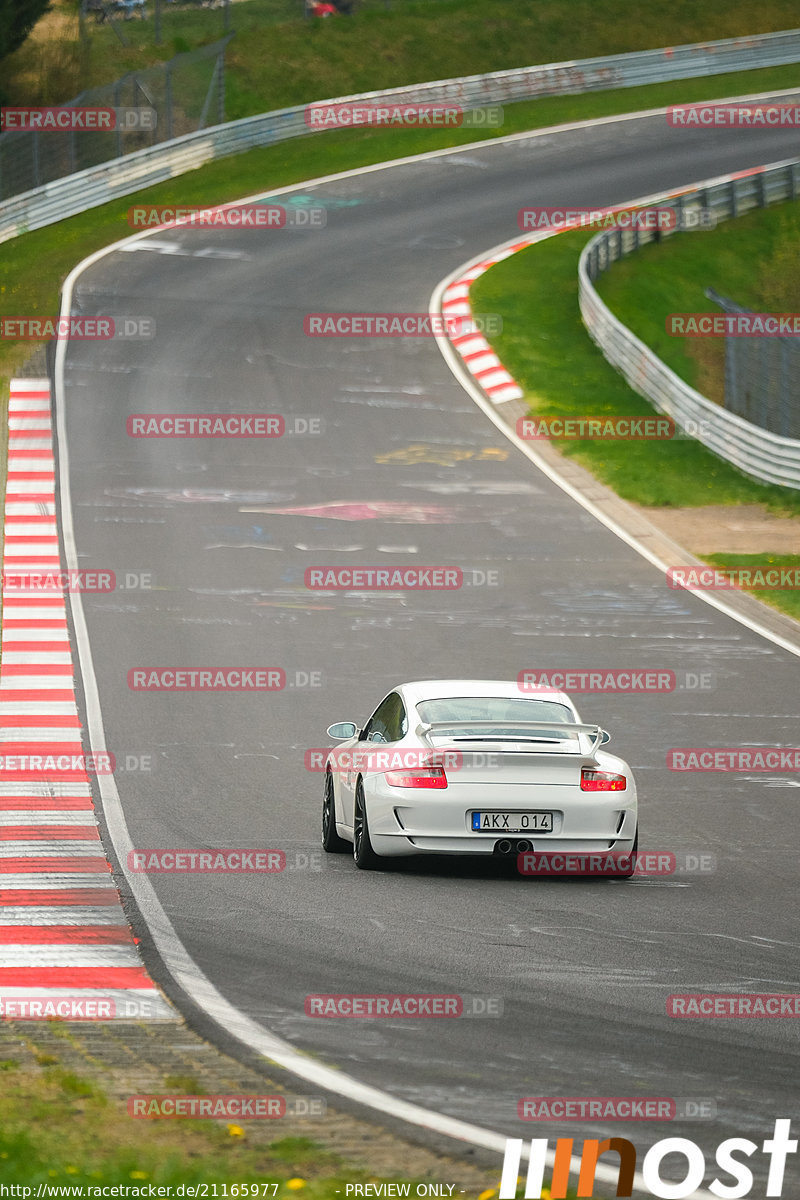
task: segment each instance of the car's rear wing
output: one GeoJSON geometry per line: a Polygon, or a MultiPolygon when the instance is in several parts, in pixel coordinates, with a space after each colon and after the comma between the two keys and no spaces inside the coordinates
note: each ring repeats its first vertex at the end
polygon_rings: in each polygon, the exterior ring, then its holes
{"type": "Polygon", "coordinates": [[[433,738],[453,734],[452,741],[460,743],[526,743],[526,753],[537,752],[541,746],[541,753],[552,753],[552,746],[557,743],[572,742],[576,749],[560,752],[594,755],[599,746],[610,740],[610,735],[597,724],[508,720],[475,720],[421,723],[416,727],[416,734],[434,749],[433,738]],[[554,731],[568,734],[578,734],[577,738],[547,736],[554,731]],[[583,738],[591,739],[591,744],[588,751],[583,744],[583,738]]]}

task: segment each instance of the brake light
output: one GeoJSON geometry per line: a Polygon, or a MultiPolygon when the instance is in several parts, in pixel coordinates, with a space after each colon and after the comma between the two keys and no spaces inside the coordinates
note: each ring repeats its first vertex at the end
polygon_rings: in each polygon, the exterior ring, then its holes
{"type": "Polygon", "coordinates": [[[624,775],[583,767],[581,774],[581,790],[588,791],[619,791],[626,790],[627,783],[624,775]]]}
{"type": "Polygon", "coordinates": [[[386,781],[390,786],[407,788],[438,789],[447,788],[448,784],[443,766],[434,765],[429,767],[422,767],[384,772],[386,781]]]}

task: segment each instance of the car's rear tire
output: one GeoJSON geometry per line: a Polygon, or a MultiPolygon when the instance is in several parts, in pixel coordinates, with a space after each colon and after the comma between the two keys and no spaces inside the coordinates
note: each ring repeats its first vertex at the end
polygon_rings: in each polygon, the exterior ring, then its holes
{"type": "Polygon", "coordinates": [[[354,860],[357,867],[362,870],[372,870],[379,869],[381,864],[380,856],[375,853],[371,843],[363,788],[363,784],[359,780],[355,795],[353,834],[354,832],[353,852],[354,860]]]}
{"type": "Polygon", "coordinates": [[[331,771],[327,771],[325,778],[322,820],[322,845],[324,850],[329,853],[344,853],[350,850],[349,844],[339,836],[336,830],[335,803],[334,785],[331,771]]]}
{"type": "Polygon", "coordinates": [[[630,852],[631,864],[630,869],[613,873],[610,877],[621,879],[629,879],[635,874],[638,848],[638,825],[637,828],[632,848],[630,852]]]}

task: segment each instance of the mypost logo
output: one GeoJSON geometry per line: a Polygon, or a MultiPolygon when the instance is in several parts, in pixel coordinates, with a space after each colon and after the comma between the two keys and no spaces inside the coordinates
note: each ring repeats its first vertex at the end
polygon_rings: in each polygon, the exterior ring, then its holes
{"type": "MultiPolygon", "coordinates": [[[[752,1194],[754,1176],[746,1162],[759,1152],[769,1160],[765,1197],[782,1197],[786,1162],[789,1155],[798,1153],[798,1140],[790,1137],[791,1119],[775,1119],[773,1135],[760,1145],[740,1136],[726,1139],[717,1146],[714,1165],[723,1172],[708,1185],[713,1194],[739,1200],[752,1194]]],[[[657,1142],[645,1154],[641,1163],[641,1177],[648,1194],[663,1200],[682,1200],[693,1195],[705,1182],[707,1167],[703,1150],[691,1139],[670,1136],[657,1142]],[[678,1182],[662,1179],[662,1164],[667,1157],[679,1158],[682,1177],[678,1182]]],[[[595,1195],[595,1181],[600,1165],[605,1179],[617,1171],[617,1197],[632,1197],[638,1158],[636,1147],[627,1138],[613,1137],[602,1140],[588,1139],[583,1141],[576,1195],[582,1199],[595,1195]],[[611,1151],[616,1156],[613,1164],[600,1164],[600,1159],[611,1151]]],[[[564,1200],[576,1184],[570,1179],[573,1138],[559,1138],[556,1142],[549,1191],[550,1200],[564,1200]]],[[[529,1162],[524,1194],[525,1200],[538,1200],[542,1196],[550,1144],[549,1140],[540,1138],[529,1142],[529,1162]]],[[[515,1200],[523,1147],[523,1139],[507,1139],[498,1200],[515,1200]]]]}

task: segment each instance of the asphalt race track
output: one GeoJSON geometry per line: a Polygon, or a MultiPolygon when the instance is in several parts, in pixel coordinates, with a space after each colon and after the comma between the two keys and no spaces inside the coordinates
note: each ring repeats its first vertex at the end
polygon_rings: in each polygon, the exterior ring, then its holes
{"type": "MultiPolygon", "coordinates": [[[[125,576],[149,572],[152,586],[83,598],[108,747],[123,761],[151,754],[153,769],[118,773],[117,784],[135,847],[266,847],[286,850],[289,869],[281,874],[155,875],[151,883],[190,955],[232,1004],[289,1042],[396,1096],[511,1136],[630,1136],[641,1148],[672,1134],[696,1140],[712,1164],[716,1144],[735,1135],[763,1142],[777,1117],[794,1116],[798,1066],[796,1022],[779,1020],[678,1021],[665,1015],[672,992],[796,992],[796,778],[790,775],[675,774],[664,763],[671,746],[796,745],[798,659],[687,593],[668,589],[662,575],[551,483],[488,422],[452,376],[433,339],[310,338],[302,318],[316,312],[425,312],[435,285],[464,261],[515,235],[521,205],[608,205],[797,154],[793,132],[681,132],[658,116],[474,147],[295,191],[328,211],[326,229],[313,231],[172,230],[99,259],[76,282],[73,312],[155,317],[155,339],[69,344],[64,397],[77,561],[125,576]],[[514,678],[527,666],[666,668],[711,675],[714,689],[648,697],[576,696],[582,719],[602,722],[638,774],[642,848],[716,855],[716,872],[632,881],[520,880],[494,862],[406,861],[376,875],[357,871],[349,858],[318,855],[322,777],[304,768],[305,750],[326,745],[325,728],[334,719],[364,719],[394,683],[429,677],[514,678]],[[474,993],[503,999],[503,1017],[452,1021],[325,1021],[303,1015],[307,993],[474,993]],[[521,1096],[631,1096],[711,1099],[717,1118],[671,1122],[532,1124],[516,1118],[521,1096]],[[499,584],[446,591],[324,596],[303,586],[307,566],[399,563],[497,572],[499,584]],[[266,440],[132,439],[125,430],[133,412],[255,412],[322,419],[322,434],[266,440]],[[280,667],[289,681],[274,694],[131,691],[126,673],[143,666],[280,667]]],[[[765,1158],[756,1154],[751,1166],[763,1179],[765,1158]]]]}

